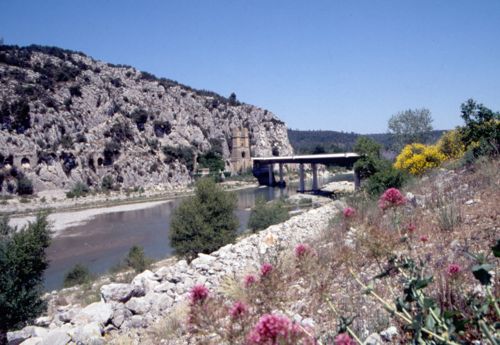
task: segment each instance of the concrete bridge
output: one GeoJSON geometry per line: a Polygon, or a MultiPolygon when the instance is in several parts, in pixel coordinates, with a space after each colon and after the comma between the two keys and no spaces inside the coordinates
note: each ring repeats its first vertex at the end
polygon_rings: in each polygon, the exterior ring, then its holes
{"type": "MultiPolygon", "coordinates": [[[[253,175],[259,180],[259,184],[271,186],[284,186],[283,169],[284,164],[299,164],[299,192],[305,192],[305,183],[304,164],[310,164],[312,169],[313,176],[312,191],[315,192],[319,191],[317,169],[319,164],[340,166],[350,168],[361,157],[358,153],[347,152],[343,153],[304,155],[265,157],[258,157],[252,158],[253,166],[253,175]],[[276,182],[274,174],[274,164],[279,164],[279,182],[276,182]]],[[[359,175],[355,174],[355,187],[358,188],[360,183],[359,175]]]]}

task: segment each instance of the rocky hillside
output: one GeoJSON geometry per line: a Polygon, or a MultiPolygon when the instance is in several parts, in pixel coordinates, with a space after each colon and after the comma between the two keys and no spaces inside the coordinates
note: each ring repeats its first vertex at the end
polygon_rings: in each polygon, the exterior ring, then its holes
{"type": "Polygon", "coordinates": [[[172,189],[190,184],[197,157],[212,150],[220,152],[225,160],[226,166],[230,170],[231,130],[240,127],[248,128],[252,156],[279,154],[290,154],[292,149],[289,143],[285,124],[266,110],[237,101],[235,96],[226,98],[211,92],[194,89],[171,80],[156,77],[128,66],[105,64],[81,53],[54,48],[32,46],[20,48],[15,46],[0,46],[0,193],[14,193],[19,185],[19,175],[25,176],[32,181],[35,191],[51,189],[68,189],[80,181],[92,187],[99,186],[105,178],[122,188],[136,187],[172,189]]]}

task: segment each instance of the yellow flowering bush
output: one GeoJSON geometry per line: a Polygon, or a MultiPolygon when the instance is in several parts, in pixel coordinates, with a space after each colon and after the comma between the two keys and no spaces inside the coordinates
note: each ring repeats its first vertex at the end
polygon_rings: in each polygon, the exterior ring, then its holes
{"type": "Polygon", "coordinates": [[[396,169],[408,171],[411,175],[421,175],[428,170],[439,166],[442,162],[446,160],[446,156],[435,145],[429,146],[423,144],[415,143],[413,144],[406,145],[398,156],[394,165],[396,169]]]}
{"type": "Polygon", "coordinates": [[[447,159],[456,159],[461,157],[465,152],[465,146],[463,143],[461,134],[459,130],[455,129],[456,130],[451,130],[444,133],[440,139],[437,144],[439,151],[445,155],[447,159]]]}

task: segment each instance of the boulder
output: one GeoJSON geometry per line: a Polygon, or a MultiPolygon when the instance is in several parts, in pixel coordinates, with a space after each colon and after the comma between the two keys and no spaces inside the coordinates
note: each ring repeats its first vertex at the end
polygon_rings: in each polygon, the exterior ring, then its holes
{"type": "Polygon", "coordinates": [[[103,302],[95,302],[82,309],[72,320],[74,324],[78,325],[87,324],[93,322],[98,322],[101,326],[105,326],[111,318],[113,314],[113,311],[110,305],[103,302]]]}
{"type": "Polygon", "coordinates": [[[28,326],[18,331],[10,332],[7,333],[7,339],[9,344],[19,344],[25,340],[30,338],[33,337],[41,337],[41,338],[47,335],[49,331],[45,328],[34,326],[28,326]]]}
{"type": "Polygon", "coordinates": [[[131,311],[124,306],[126,305],[119,303],[116,307],[113,313],[112,317],[111,322],[116,328],[120,328],[124,322],[128,319],[133,315],[131,311]]]}
{"type": "Polygon", "coordinates": [[[55,329],[55,330],[49,332],[47,336],[44,337],[42,343],[41,341],[40,345],[64,345],[68,344],[71,340],[71,338],[67,332],[67,331],[59,329],[55,329]]]}
{"type": "Polygon", "coordinates": [[[153,272],[147,270],[142,273],[138,275],[133,279],[131,284],[138,293],[140,292],[140,295],[143,295],[154,290],[154,288],[160,284],[159,281],[161,278],[153,272]]]}
{"type": "Polygon", "coordinates": [[[390,327],[380,333],[381,337],[386,341],[392,341],[394,337],[398,336],[398,329],[394,326],[390,326],[390,327]]]}
{"type": "Polygon", "coordinates": [[[372,333],[372,334],[368,336],[364,343],[366,345],[380,345],[385,344],[379,334],[375,333],[372,333]]]}
{"type": "Polygon", "coordinates": [[[146,313],[149,311],[151,306],[148,300],[144,297],[133,297],[125,304],[126,308],[127,308],[134,314],[136,314],[141,315],[146,313]]]}
{"type": "Polygon", "coordinates": [[[38,337],[31,337],[33,338],[29,338],[22,342],[21,345],[40,345],[42,343],[43,339],[44,338],[38,337]]]}
{"type": "Polygon", "coordinates": [[[77,343],[85,344],[89,344],[96,345],[100,343],[104,344],[104,340],[102,337],[102,330],[100,324],[97,322],[91,322],[91,323],[77,327],[69,332],[73,341],[77,343]]]}
{"type": "Polygon", "coordinates": [[[117,283],[113,283],[111,284],[103,285],[100,290],[102,298],[106,302],[114,301],[123,303],[127,302],[130,298],[134,296],[138,296],[144,293],[144,291],[141,287],[135,286],[131,284],[117,283]]]}

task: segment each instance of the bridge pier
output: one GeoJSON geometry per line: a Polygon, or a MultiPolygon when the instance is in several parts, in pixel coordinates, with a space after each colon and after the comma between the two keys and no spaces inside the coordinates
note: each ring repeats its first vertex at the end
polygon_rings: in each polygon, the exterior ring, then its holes
{"type": "Polygon", "coordinates": [[[312,165],[311,163],[313,177],[312,186],[312,190],[313,192],[317,192],[319,190],[318,185],[318,169],[317,164],[313,163],[312,165]]]}
{"type": "Polygon", "coordinates": [[[284,186],[283,169],[283,163],[279,163],[279,179],[280,187],[283,187],[284,186]]]}
{"type": "Polygon", "coordinates": [[[305,189],[305,180],[304,167],[304,163],[300,163],[299,166],[299,191],[300,193],[304,193],[305,189]]]}
{"type": "Polygon", "coordinates": [[[354,171],[354,182],[355,190],[359,190],[359,189],[361,185],[361,180],[359,175],[358,172],[354,171]]]}
{"type": "Polygon", "coordinates": [[[271,164],[268,164],[268,168],[269,172],[268,177],[268,186],[273,186],[273,163],[269,163],[271,164]]]}

